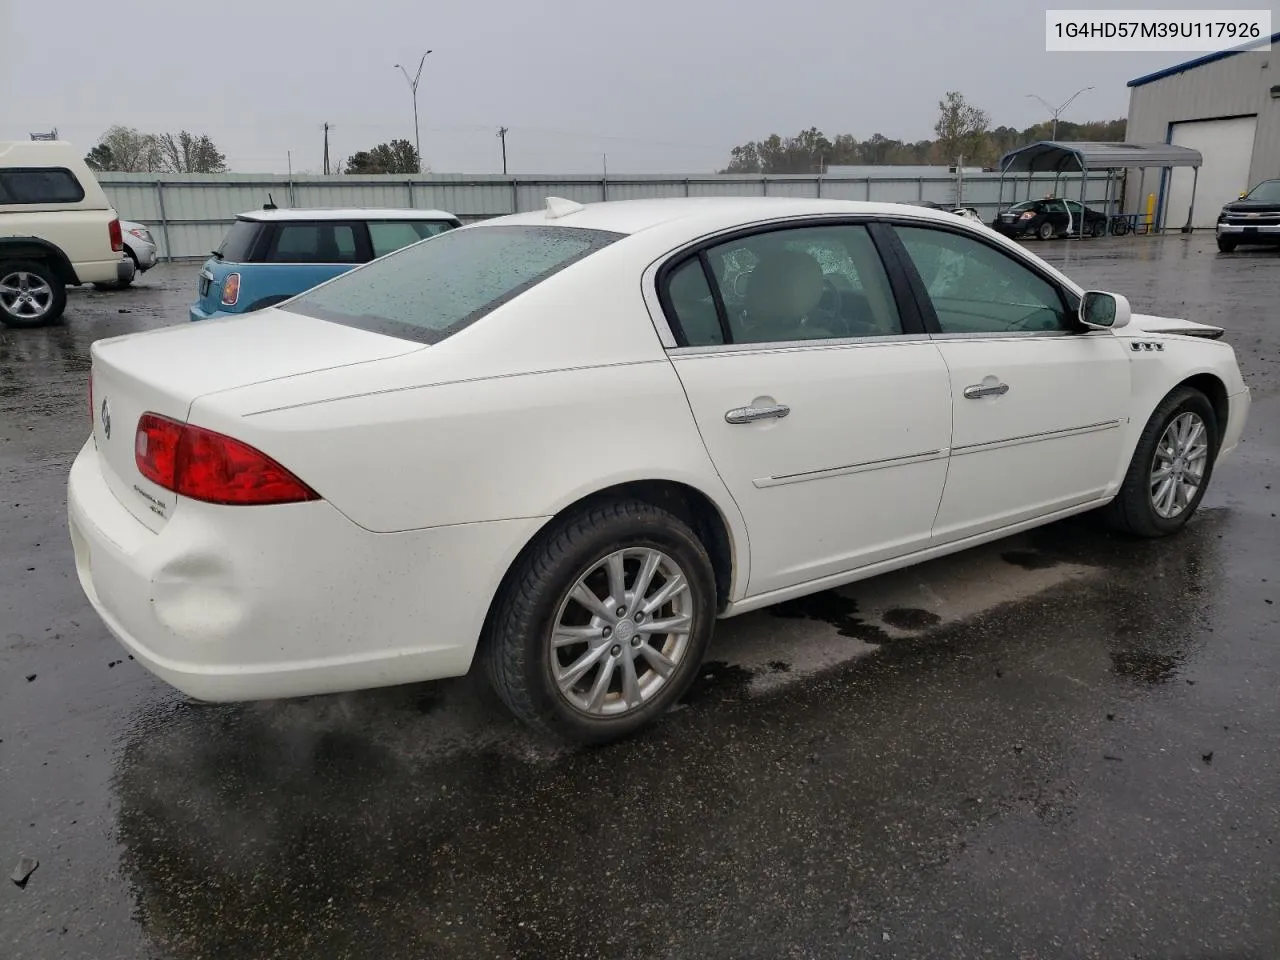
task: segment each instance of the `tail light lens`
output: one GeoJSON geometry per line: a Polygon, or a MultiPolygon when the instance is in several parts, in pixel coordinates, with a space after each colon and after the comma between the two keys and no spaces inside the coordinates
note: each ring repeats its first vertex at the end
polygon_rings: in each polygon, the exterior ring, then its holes
{"type": "Polygon", "coordinates": [[[115,218],[110,221],[109,226],[109,236],[113,252],[122,252],[124,248],[122,231],[119,219],[115,218]]]}
{"type": "Polygon", "coordinates": [[[135,459],[139,472],[153,483],[186,497],[206,502],[227,505],[263,505],[293,503],[320,500],[320,496],[282,466],[256,449],[227,436],[147,412],[139,420],[135,442],[135,459]]]}
{"type": "Polygon", "coordinates": [[[240,287],[240,275],[237,273],[231,273],[226,276],[223,284],[221,302],[224,305],[232,306],[237,304],[240,287]]]}

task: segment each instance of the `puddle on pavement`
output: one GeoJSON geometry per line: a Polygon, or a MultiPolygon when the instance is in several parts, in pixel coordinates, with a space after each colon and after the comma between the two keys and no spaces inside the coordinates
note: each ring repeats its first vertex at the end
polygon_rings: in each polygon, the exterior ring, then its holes
{"type": "Polygon", "coordinates": [[[869,623],[862,617],[858,616],[859,606],[855,599],[834,591],[826,591],[782,603],[767,609],[772,616],[787,619],[806,619],[823,621],[835,627],[839,635],[872,643],[882,643],[891,639],[882,627],[869,623]]]}

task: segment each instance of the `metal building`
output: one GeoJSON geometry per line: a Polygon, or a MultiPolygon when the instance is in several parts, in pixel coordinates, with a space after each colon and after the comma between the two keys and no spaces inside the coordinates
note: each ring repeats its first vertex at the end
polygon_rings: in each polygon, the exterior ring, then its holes
{"type": "MultiPolygon", "coordinates": [[[[1267,45],[1264,39],[1253,44],[1214,53],[1129,81],[1130,99],[1126,140],[1139,143],[1164,143],[1193,148],[1203,155],[1196,194],[1193,227],[1213,228],[1221,207],[1261,180],[1280,177],[1280,50],[1259,50],[1250,48],[1267,45]]],[[[1188,209],[1194,176],[1190,169],[1166,171],[1142,192],[1157,194],[1157,217],[1167,208],[1171,225],[1179,219],[1174,212],[1188,209]]],[[[1126,208],[1137,213],[1145,210],[1146,198],[1138,196],[1131,175],[1126,208]]],[[[1280,32],[1269,37],[1272,45],[1280,43],[1280,32]]]]}

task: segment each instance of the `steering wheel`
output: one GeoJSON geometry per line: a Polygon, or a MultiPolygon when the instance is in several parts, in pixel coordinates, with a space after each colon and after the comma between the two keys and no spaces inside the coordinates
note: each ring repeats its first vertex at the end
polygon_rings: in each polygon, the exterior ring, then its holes
{"type": "Polygon", "coordinates": [[[852,336],[849,322],[843,311],[843,298],[839,286],[828,276],[824,276],[822,296],[818,304],[802,323],[805,326],[811,326],[826,329],[843,336],[852,336]]]}

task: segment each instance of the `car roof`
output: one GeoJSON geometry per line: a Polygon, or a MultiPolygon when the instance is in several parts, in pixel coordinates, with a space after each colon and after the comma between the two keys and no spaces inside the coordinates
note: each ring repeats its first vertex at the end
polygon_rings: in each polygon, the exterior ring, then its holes
{"type": "Polygon", "coordinates": [[[913,214],[948,223],[955,221],[955,216],[947,211],[901,203],[782,197],[703,197],[699,198],[664,198],[594,202],[578,205],[578,209],[556,216],[551,215],[546,208],[487,220],[471,226],[512,225],[559,226],[607,231],[629,235],[681,221],[689,231],[714,230],[740,222],[746,224],[781,217],[813,215],[900,215],[908,205],[913,214]]]}
{"type": "Polygon", "coordinates": [[[240,214],[239,219],[260,221],[317,220],[365,220],[369,219],[388,220],[456,220],[455,215],[445,211],[433,209],[373,208],[327,208],[293,209],[278,208],[248,211],[240,214]]]}

